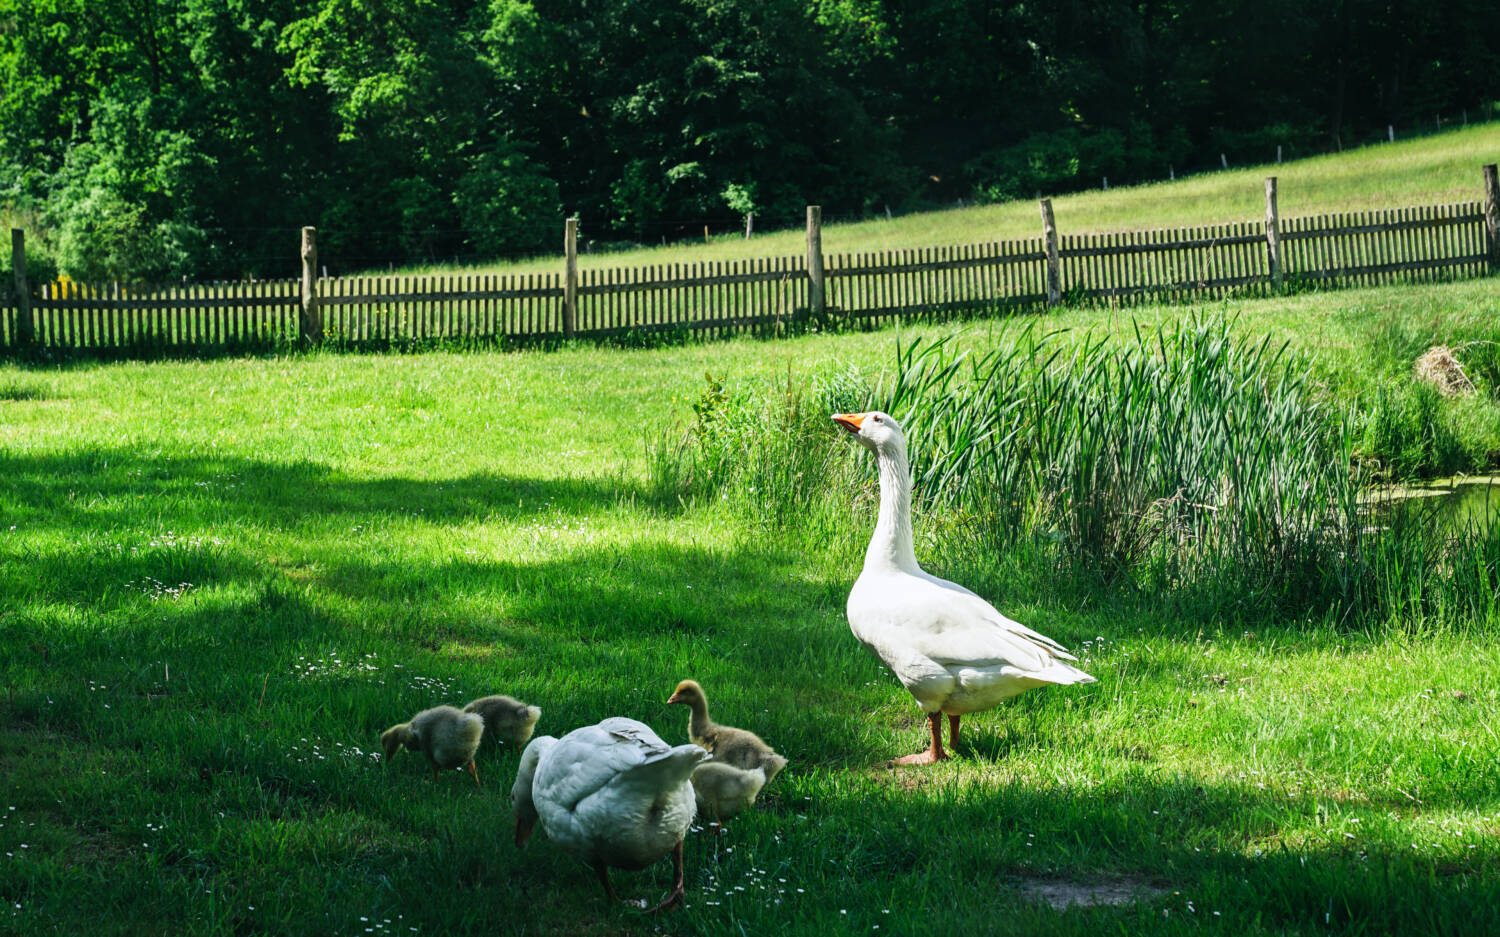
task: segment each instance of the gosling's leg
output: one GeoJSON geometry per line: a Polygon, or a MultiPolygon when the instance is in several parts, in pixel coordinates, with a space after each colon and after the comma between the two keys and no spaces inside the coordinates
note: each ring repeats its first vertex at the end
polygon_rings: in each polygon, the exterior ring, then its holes
{"type": "Polygon", "coordinates": [[[683,844],[680,839],[672,851],[674,862],[674,884],[673,889],[663,901],[645,913],[652,914],[657,913],[681,901],[685,894],[685,887],[683,857],[683,844]]]}
{"type": "Polygon", "coordinates": [[[929,747],[926,751],[898,758],[893,763],[897,765],[915,765],[930,764],[949,758],[943,747],[941,733],[941,713],[934,712],[927,715],[930,735],[930,742],[929,747]]]}

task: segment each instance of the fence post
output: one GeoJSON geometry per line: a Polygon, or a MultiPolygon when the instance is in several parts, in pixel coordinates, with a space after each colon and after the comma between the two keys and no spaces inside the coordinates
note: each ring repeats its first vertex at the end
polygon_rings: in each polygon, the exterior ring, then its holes
{"type": "Polygon", "coordinates": [[[1497,164],[1488,164],[1483,167],[1485,189],[1484,212],[1489,268],[1492,273],[1500,271],[1500,177],[1497,177],[1497,164]]]}
{"type": "Polygon", "coordinates": [[[30,288],[26,271],[26,258],[23,228],[12,228],[12,259],[16,300],[16,321],[13,336],[16,345],[30,345],[35,337],[30,288]]]}
{"type": "Polygon", "coordinates": [[[571,338],[575,334],[576,324],[578,277],[577,254],[577,239],[578,217],[572,217],[565,220],[565,267],[562,327],[564,338],[571,338]]]}
{"type": "Polygon", "coordinates": [[[821,205],[808,205],[806,211],[806,256],[809,279],[809,310],[815,316],[821,315],[825,309],[825,286],[822,248],[821,243],[821,205]]]}
{"type": "Polygon", "coordinates": [[[322,341],[322,320],[319,308],[316,277],[317,263],[316,229],[310,226],[306,226],[301,229],[301,251],[302,267],[300,296],[301,300],[301,319],[300,324],[301,338],[304,343],[322,341]]]}
{"type": "Polygon", "coordinates": [[[1047,268],[1046,275],[1046,301],[1048,305],[1057,305],[1061,300],[1060,263],[1058,244],[1058,237],[1053,210],[1050,199],[1040,199],[1040,209],[1043,225],[1047,268]]]}
{"type": "Polygon", "coordinates": [[[1265,233],[1267,244],[1267,253],[1268,271],[1273,290],[1280,292],[1283,281],[1283,273],[1279,242],[1279,216],[1277,200],[1277,177],[1266,177],[1265,182],[1265,194],[1266,210],[1265,233]]]}

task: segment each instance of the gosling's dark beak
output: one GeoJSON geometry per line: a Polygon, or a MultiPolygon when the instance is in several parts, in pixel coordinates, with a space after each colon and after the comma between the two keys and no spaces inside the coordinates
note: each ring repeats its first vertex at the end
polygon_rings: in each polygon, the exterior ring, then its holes
{"type": "Polygon", "coordinates": [[[518,847],[523,847],[529,839],[534,826],[534,822],[528,822],[518,817],[516,821],[515,832],[515,845],[518,847]]]}
{"type": "Polygon", "coordinates": [[[852,434],[858,434],[860,430],[861,426],[867,415],[866,413],[846,414],[841,413],[832,415],[832,420],[837,423],[852,434]]]}

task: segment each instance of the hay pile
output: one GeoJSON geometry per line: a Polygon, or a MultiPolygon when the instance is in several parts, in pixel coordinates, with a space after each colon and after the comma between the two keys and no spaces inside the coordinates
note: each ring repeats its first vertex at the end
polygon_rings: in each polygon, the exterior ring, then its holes
{"type": "Polygon", "coordinates": [[[1460,396],[1474,392],[1475,387],[1449,346],[1437,345],[1428,349],[1414,364],[1414,376],[1419,380],[1433,385],[1445,396],[1460,396]]]}

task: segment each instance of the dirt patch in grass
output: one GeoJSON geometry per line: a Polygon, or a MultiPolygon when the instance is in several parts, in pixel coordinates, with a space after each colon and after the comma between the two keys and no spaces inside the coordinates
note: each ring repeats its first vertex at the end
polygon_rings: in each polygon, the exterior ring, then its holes
{"type": "Polygon", "coordinates": [[[1070,907],[1121,906],[1139,902],[1147,902],[1165,893],[1165,889],[1153,886],[1142,880],[1126,877],[1088,883],[1057,879],[1023,879],[1015,884],[1031,901],[1044,903],[1057,910],[1064,910],[1070,907]]]}

